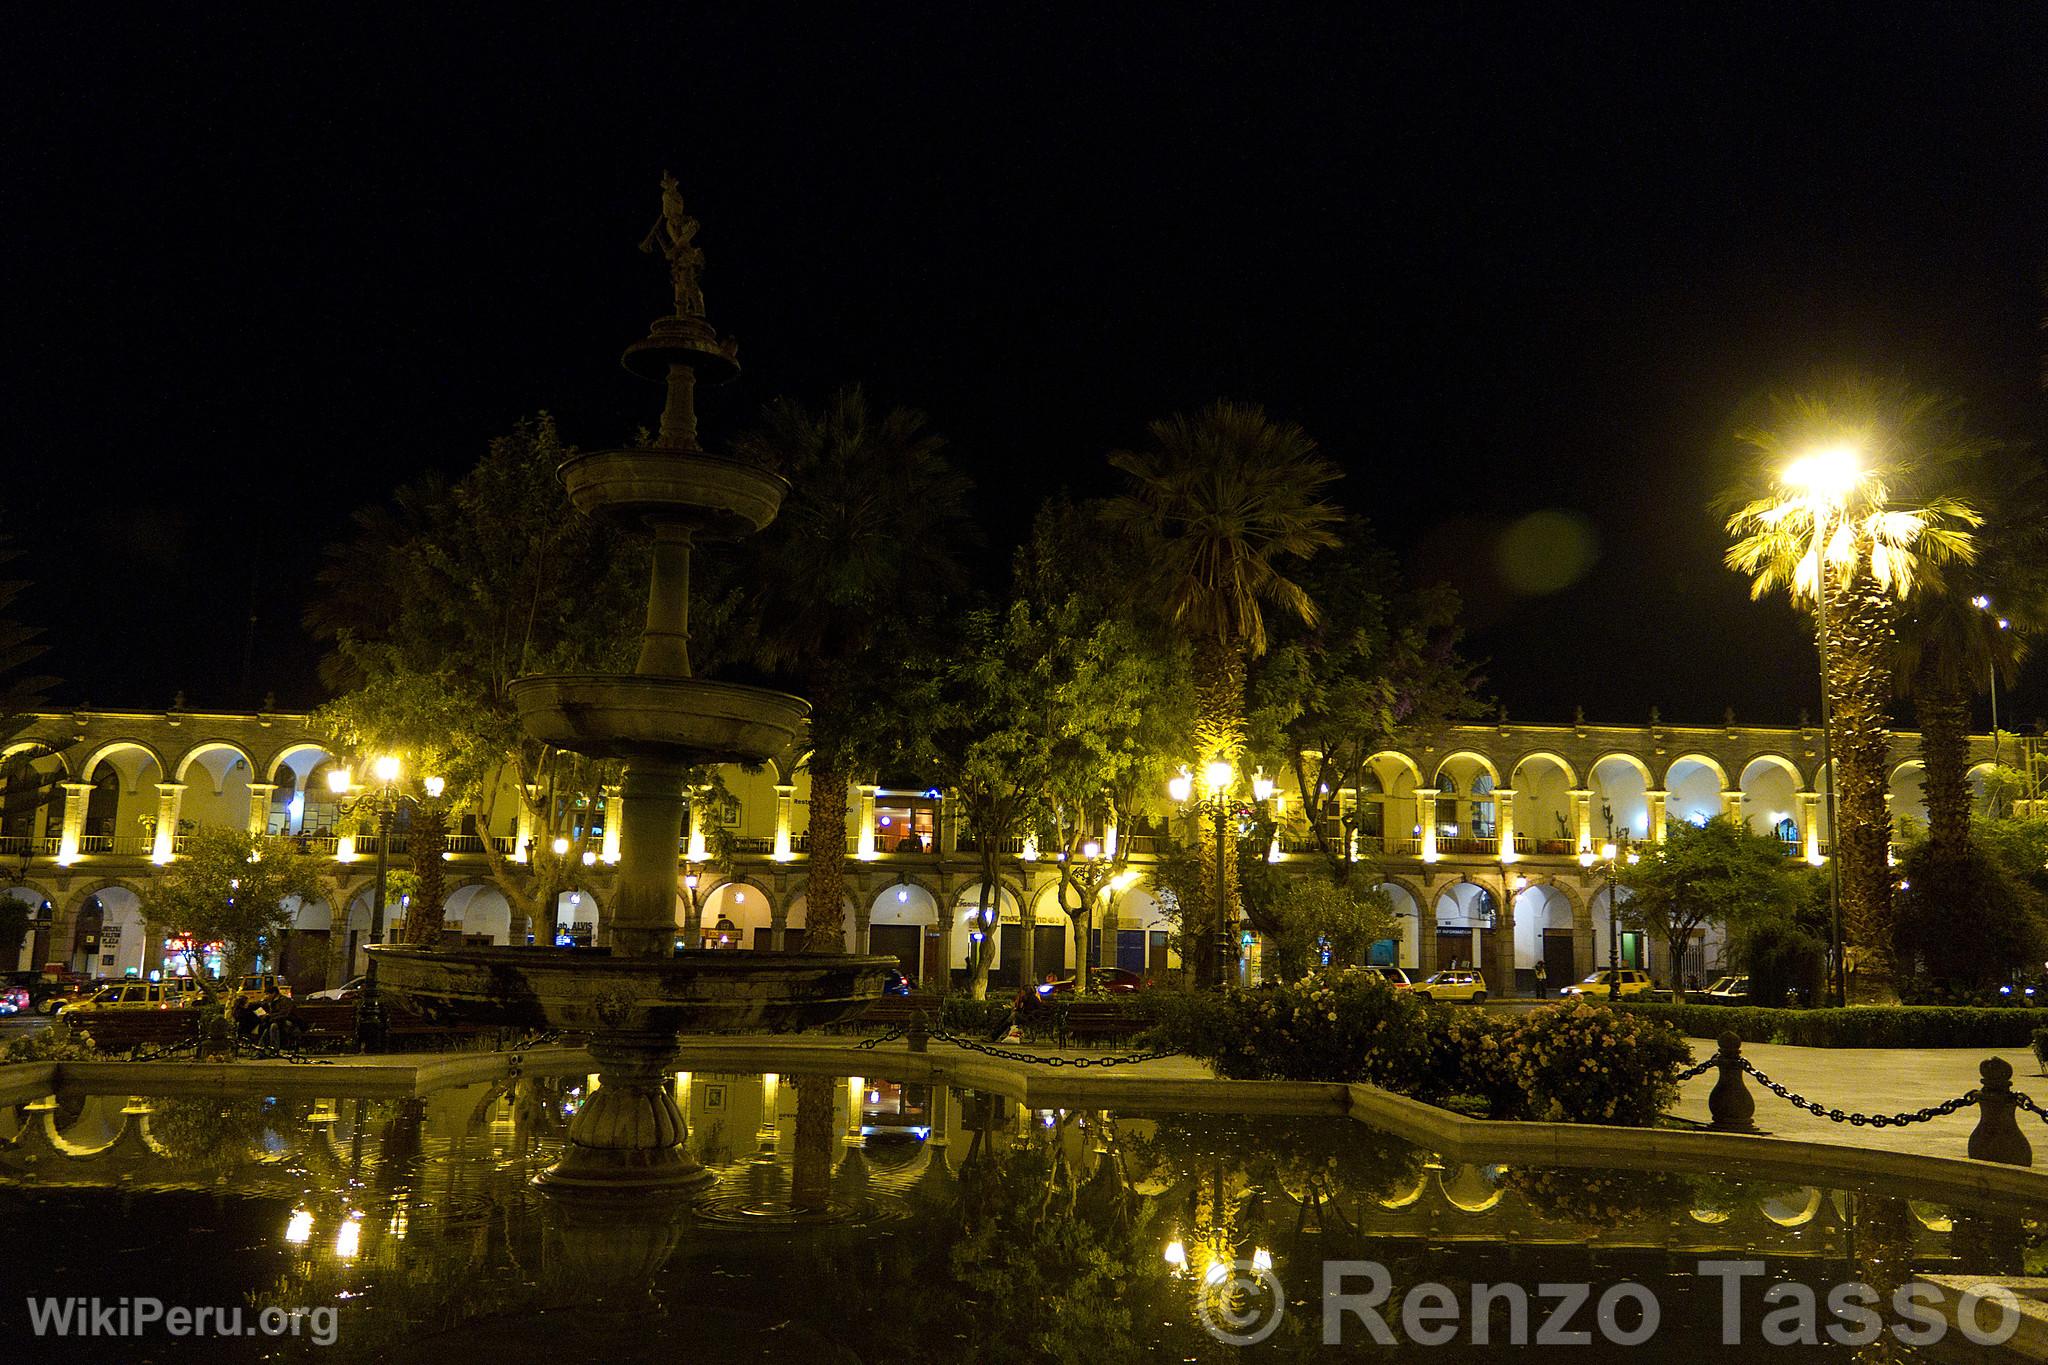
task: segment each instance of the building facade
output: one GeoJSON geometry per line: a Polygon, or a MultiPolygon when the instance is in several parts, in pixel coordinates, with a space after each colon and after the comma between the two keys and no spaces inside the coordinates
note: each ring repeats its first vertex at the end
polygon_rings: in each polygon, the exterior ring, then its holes
{"type": "MultiPolygon", "coordinates": [[[[1379,946],[1385,960],[1424,971],[1460,964],[1483,965],[1496,994],[1531,988],[1540,961],[1550,987],[1580,978],[1609,956],[1608,885],[1604,867],[1583,868],[1580,854],[1608,843],[1657,841],[1673,819],[1699,821],[1727,811],[1783,841],[1788,856],[1824,863],[1830,847],[1818,729],[1652,725],[1456,726],[1426,744],[1376,754],[1361,790],[1338,792],[1363,858],[1376,869],[1402,923],[1402,936],[1379,946]]],[[[55,963],[98,976],[156,972],[179,926],[146,922],[147,883],[178,858],[181,838],[205,824],[290,836],[324,858],[329,894],[298,909],[285,967],[301,988],[340,981],[359,967],[369,932],[376,835],[345,814],[325,778],[338,759],[304,714],[167,711],[38,714],[6,744],[0,794],[0,885],[38,908],[19,968],[55,963]]],[[[966,964],[973,909],[981,903],[980,861],[942,793],[863,785],[849,795],[850,900],[839,910],[844,932],[857,947],[899,955],[909,975],[929,982],[966,964]]],[[[678,854],[678,942],[767,951],[798,946],[808,923],[808,774],[727,770],[724,800],[701,802],[678,854]],[[715,844],[732,848],[729,871],[708,857],[715,844]]],[[[1071,968],[1078,955],[1148,973],[1170,968],[1166,918],[1143,873],[1163,847],[1173,812],[1163,793],[1135,830],[1101,830],[1103,849],[1137,875],[1106,895],[1088,943],[1077,945],[1056,870],[1023,844],[1000,850],[997,979],[1071,968]]],[[[532,927],[513,913],[504,882],[521,877],[533,836],[516,798],[465,813],[448,849],[447,927],[493,943],[525,942],[532,927]]],[[[617,792],[609,792],[584,814],[595,856],[557,906],[560,922],[579,941],[602,943],[617,851],[617,792]]],[[[1896,824],[1925,819],[1916,735],[1895,736],[1891,801],[1896,824]]],[[[1322,857],[1297,819],[1269,856],[1306,868],[1322,857]]],[[[1664,946],[1619,934],[1621,958],[1669,975],[1664,946]]],[[[1720,968],[1722,945],[1711,935],[1688,950],[1688,973],[1704,976],[1720,968]]],[[[1973,778],[1989,770],[1992,741],[1973,739],[1973,778]]],[[[1299,810],[1299,794],[1283,788],[1276,799],[1299,810]]]]}

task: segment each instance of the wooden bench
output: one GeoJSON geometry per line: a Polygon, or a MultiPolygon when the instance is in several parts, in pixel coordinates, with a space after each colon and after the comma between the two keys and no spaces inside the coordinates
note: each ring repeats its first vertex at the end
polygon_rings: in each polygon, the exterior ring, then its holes
{"type": "Polygon", "coordinates": [[[1136,1007],[1099,1000],[1076,999],[1067,1004],[1063,1021],[1055,1018],[1055,1038],[1057,1042],[1106,1043],[1127,1041],[1152,1027],[1152,1020],[1136,1007]]]}
{"type": "Polygon", "coordinates": [[[63,1021],[73,1032],[85,1035],[96,1050],[117,1055],[192,1045],[199,1039],[202,1009],[188,1007],[183,1008],[124,1011],[92,1011],[64,1017],[63,1021]]]}

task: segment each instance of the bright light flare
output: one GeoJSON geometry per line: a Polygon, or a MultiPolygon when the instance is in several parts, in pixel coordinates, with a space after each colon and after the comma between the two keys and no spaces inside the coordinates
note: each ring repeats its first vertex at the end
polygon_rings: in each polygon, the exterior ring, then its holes
{"type": "Polygon", "coordinates": [[[423,786],[429,798],[439,800],[445,791],[445,779],[439,776],[427,776],[422,779],[423,786]]]}
{"type": "Polygon", "coordinates": [[[361,1224],[360,1215],[352,1215],[341,1224],[337,1232],[334,1245],[335,1254],[339,1258],[345,1260],[353,1259],[360,1251],[361,1224]]]}
{"type": "Polygon", "coordinates": [[[380,782],[387,784],[397,781],[401,774],[402,768],[399,758],[394,755],[383,755],[376,759],[373,766],[373,772],[380,782]]]}
{"type": "Polygon", "coordinates": [[[1176,804],[1186,804],[1192,796],[1192,778],[1184,771],[1169,779],[1168,788],[1170,797],[1176,804]]]}
{"type": "Polygon", "coordinates": [[[1782,473],[1780,482],[1811,497],[1840,504],[1863,477],[1858,449],[1851,445],[1843,444],[1813,451],[1794,460],[1782,473]]]}
{"type": "Polygon", "coordinates": [[[331,791],[338,795],[347,793],[352,785],[352,776],[350,770],[344,767],[338,767],[329,770],[326,781],[331,791]]]}
{"type": "Polygon", "coordinates": [[[287,1242],[294,1245],[303,1245],[309,1241],[313,1225],[313,1216],[311,1212],[303,1209],[297,1209],[291,1215],[284,1235],[287,1242]]]}

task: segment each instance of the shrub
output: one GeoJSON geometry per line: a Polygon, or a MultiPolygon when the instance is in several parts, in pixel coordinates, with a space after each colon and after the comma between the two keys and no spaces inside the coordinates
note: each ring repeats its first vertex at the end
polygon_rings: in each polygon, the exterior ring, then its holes
{"type": "Polygon", "coordinates": [[[2048,1028],[2036,1028],[2033,1032],[2031,1038],[2031,1048],[2037,1060],[2044,1068],[2048,1068],[2048,1028]]]}
{"type": "Polygon", "coordinates": [[[47,1028],[0,1045],[0,1065],[48,1061],[83,1060],[103,1060],[105,1056],[94,1047],[91,1039],[68,1021],[60,1019],[47,1028]]]}
{"type": "Polygon", "coordinates": [[[2007,976],[2010,963],[2041,961],[2044,938],[2041,894],[2011,874],[1988,852],[1973,844],[1955,850],[1924,842],[1908,850],[1903,861],[1901,889],[1896,897],[1894,939],[1898,963],[1920,988],[1940,997],[1964,999],[1988,994],[2007,976]]]}
{"type": "Polygon", "coordinates": [[[1676,1073],[1691,1060],[1689,1048],[1670,1025],[1579,1001],[1534,1011],[1523,1018],[1510,1040],[1505,1062],[1527,1116],[1540,1120],[1648,1126],[1677,1098],[1676,1073]]]}
{"type": "Polygon", "coordinates": [[[943,1030],[985,1040],[1009,1017],[1013,1005],[1007,998],[977,1001],[961,991],[943,995],[939,1001],[939,1025],[943,1030]]]}
{"type": "Polygon", "coordinates": [[[1380,975],[1351,967],[1250,990],[1188,996],[1161,1009],[1159,1041],[1206,1061],[1227,1078],[1341,1081],[1368,1080],[1399,1090],[1414,1071],[1413,1051],[1421,1028],[1422,1003],[1393,989],[1380,975]]]}
{"type": "Polygon", "coordinates": [[[2035,1031],[2048,1026],[2048,1010],[2013,1007],[1859,1006],[1840,1009],[1782,1010],[1751,1007],[1630,1003],[1621,1004],[1622,1011],[1666,1023],[1691,1036],[1712,1037],[1731,1030],[1744,1042],[1789,1044],[1816,1047],[1965,1047],[2014,1048],[2031,1045],[2035,1031]]]}
{"type": "Polygon", "coordinates": [[[1424,1009],[1414,1045],[1397,1063],[1404,1062],[1403,1074],[1395,1075],[1393,1087],[1418,1099],[1463,1110],[1476,1107],[1482,1116],[1505,1118],[1519,1116],[1525,1110],[1509,1061],[1519,1021],[1482,1011],[1433,1005],[1424,1009]]]}

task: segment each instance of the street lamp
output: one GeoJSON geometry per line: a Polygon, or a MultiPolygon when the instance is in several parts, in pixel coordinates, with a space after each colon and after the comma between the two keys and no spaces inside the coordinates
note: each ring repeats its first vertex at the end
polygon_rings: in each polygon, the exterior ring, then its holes
{"type": "Polygon", "coordinates": [[[1610,952],[1609,975],[1609,1001],[1619,1000],[1619,939],[1617,893],[1617,863],[1624,860],[1632,865],[1639,861],[1639,856],[1627,846],[1625,834],[1621,846],[1613,842],[1603,843],[1597,854],[1589,848],[1579,854],[1580,867],[1589,870],[1598,863],[1604,865],[1608,896],[1610,952]]]}
{"type": "MultiPolygon", "coordinates": [[[[1202,770],[1200,798],[1196,796],[1193,780],[1185,769],[1168,781],[1169,796],[1188,813],[1210,816],[1215,830],[1212,921],[1215,985],[1223,984],[1225,960],[1235,963],[1236,929],[1230,922],[1226,867],[1228,852],[1229,823],[1239,809],[1232,799],[1238,775],[1231,763],[1220,757],[1207,763],[1202,770]]],[[[1253,801],[1261,805],[1273,795],[1274,783],[1261,772],[1251,778],[1253,801]]]]}
{"type": "MultiPolygon", "coordinates": [[[[373,811],[377,822],[378,842],[369,943],[381,943],[384,935],[389,851],[395,814],[400,803],[418,804],[417,798],[398,789],[403,765],[395,754],[377,756],[370,767],[378,785],[366,789],[353,800],[343,800],[339,811],[344,818],[352,818],[366,808],[373,811]]],[[[377,961],[371,954],[358,1000],[355,1025],[358,1045],[366,1051],[381,1043],[384,1032],[384,1014],[377,990],[377,961]]],[[[346,767],[330,770],[327,782],[335,795],[345,798],[353,788],[352,775],[346,767]]],[[[439,799],[445,789],[445,780],[437,776],[423,777],[422,785],[430,799],[439,799]]]]}
{"type": "Polygon", "coordinates": [[[1832,706],[1830,696],[1830,652],[1827,563],[1836,513],[1845,511],[1848,497],[1864,476],[1856,448],[1846,444],[1814,450],[1792,462],[1781,474],[1782,484],[1802,496],[1813,521],[1813,554],[1821,680],[1821,769],[1827,780],[1825,799],[1830,845],[1828,861],[1831,947],[1833,956],[1834,1002],[1838,1007],[1847,1003],[1841,912],[1841,882],[1835,772],[1832,766],[1832,706]]]}
{"type": "MultiPolygon", "coordinates": [[[[2001,758],[2001,739],[1998,720],[1997,701],[1997,679],[1998,665],[1997,652],[1994,650],[1987,670],[1988,674],[1994,767],[1999,766],[2001,758]]],[[[1972,603],[1978,610],[1989,614],[1992,610],[1992,602],[1988,596],[1980,594],[1972,597],[1972,603]]],[[[2011,623],[2009,617],[1995,616],[1996,627],[2002,631],[2010,629],[2011,623]]]]}

